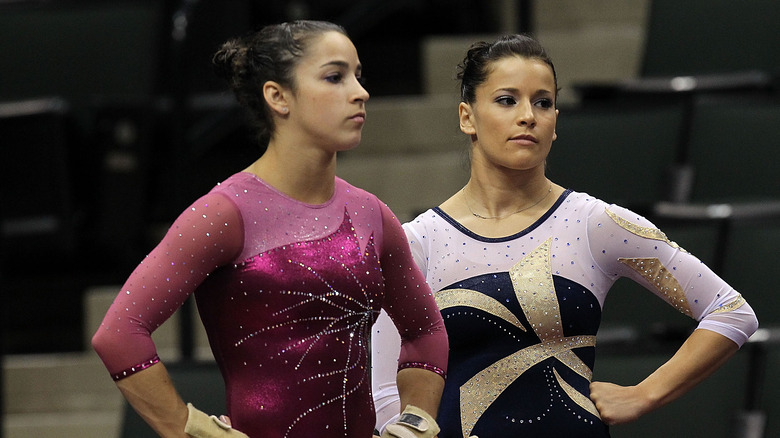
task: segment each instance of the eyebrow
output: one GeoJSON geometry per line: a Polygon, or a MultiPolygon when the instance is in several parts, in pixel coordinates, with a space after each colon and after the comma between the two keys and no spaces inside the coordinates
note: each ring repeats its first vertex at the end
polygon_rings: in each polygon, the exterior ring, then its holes
{"type": "MultiPolygon", "coordinates": [[[[320,68],[322,68],[330,66],[336,66],[341,67],[345,69],[349,69],[349,65],[350,64],[345,61],[334,60],[334,61],[327,62],[321,65],[320,68]]],[[[362,65],[358,63],[356,68],[357,72],[362,72],[362,65]]]]}
{"type": "MultiPolygon", "coordinates": [[[[519,93],[519,89],[510,87],[506,87],[502,88],[499,88],[494,91],[494,93],[499,92],[519,93]]],[[[541,89],[536,90],[535,94],[541,94],[545,93],[550,94],[555,94],[551,91],[543,88],[541,89]]]]}

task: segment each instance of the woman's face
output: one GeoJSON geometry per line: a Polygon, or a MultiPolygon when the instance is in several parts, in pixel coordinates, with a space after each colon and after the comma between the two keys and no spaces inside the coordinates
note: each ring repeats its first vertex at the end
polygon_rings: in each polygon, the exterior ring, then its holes
{"type": "Polygon", "coordinates": [[[292,128],[297,130],[312,143],[333,151],[352,149],[359,144],[365,119],[365,104],[370,96],[361,84],[361,66],[356,49],[348,37],[338,32],[332,31],[320,35],[310,42],[294,72],[296,88],[290,101],[290,119],[293,124],[292,128]]]}
{"type": "Polygon", "coordinates": [[[487,80],[476,89],[476,100],[471,104],[461,103],[459,109],[462,132],[473,136],[473,164],[504,168],[510,170],[522,170],[543,169],[546,158],[556,137],[555,129],[558,111],[554,108],[556,88],[551,68],[541,60],[512,56],[495,61],[490,65],[487,80]]]}

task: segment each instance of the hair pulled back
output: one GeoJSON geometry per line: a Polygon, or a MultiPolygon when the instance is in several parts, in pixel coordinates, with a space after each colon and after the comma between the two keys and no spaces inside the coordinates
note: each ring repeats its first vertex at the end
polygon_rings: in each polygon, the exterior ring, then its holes
{"type": "Polygon", "coordinates": [[[300,20],[291,22],[266,26],[256,32],[225,42],[212,58],[212,64],[217,75],[226,81],[240,103],[248,112],[261,144],[266,146],[272,135],[275,127],[270,109],[265,101],[262,90],[264,84],[268,81],[273,81],[295,90],[294,70],[305,51],[309,42],[315,37],[330,31],[334,31],[347,35],[345,29],[337,24],[321,21],[300,20]]]}
{"type": "Polygon", "coordinates": [[[547,64],[552,70],[557,96],[557,77],[553,63],[540,43],[528,35],[522,34],[503,35],[493,43],[483,42],[478,42],[471,45],[462,61],[458,66],[457,79],[461,81],[461,102],[472,103],[476,100],[476,89],[487,80],[492,63],[508,57],[519,57],[531,59],[537,59],[547,64]]]}

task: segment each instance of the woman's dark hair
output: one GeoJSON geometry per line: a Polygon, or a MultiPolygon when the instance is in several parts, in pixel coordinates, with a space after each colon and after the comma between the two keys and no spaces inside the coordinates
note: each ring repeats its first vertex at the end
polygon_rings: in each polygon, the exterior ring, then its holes
{"type": "Polygon", "coordinates": [[[531,59],[537,59],[547,64],[552,70],[556,91],[556,97],[558,92],[557,77],[553,62],[539,42],[527,35],[522,34],[504,35],[492,43],[480,42],[472,44],[463,60],[458,66],[457,79],[461,80],[461,101],[472,104],[476,98],[476,89],[487,80],[491,64],[504,58],[513,56],[531,59]]]}
{"type": "Polygon", "coordinates": [[[225,42],[212,58],[212,64],[217,75],[226,80],[239,102],[248,112],[261,144],[266,145],[273,134],[274,125],[270,110],[263,96],[262,87],[268,81],[274,81],[282,85],[295,89],[295,85],[293,72],[310,41],[315,37],[331,31],[335,31],[347,35],[344,28],[332,22],[301,20],[267,26],[256,32],[225,42]]]}

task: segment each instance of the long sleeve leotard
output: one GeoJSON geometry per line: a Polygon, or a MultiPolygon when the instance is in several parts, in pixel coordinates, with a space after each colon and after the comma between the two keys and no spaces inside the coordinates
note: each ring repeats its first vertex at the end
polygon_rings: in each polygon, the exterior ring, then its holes
{"type": "Polygon", "coordinates": [[[404,342],[399,365],[422,367],[444,374],[447,364],[447,336],[432,295],[410,253],[402,227],[386,206],[372,195],[337,178],[334,197],[323,205],[310,205],[289,198],[250,173],[232,175],[180,215],[161,242],[130,275],[93,339],[93,345],[114,379],[122,379],[160,361],[150,334],[194,293],[209,342],[224,378],[228,411],[235,428],[253,437],[369,437],[374,426],[368,354],[370,328],[383,307],[391,316],[404,342]]]}
{"type": "MultiPolygon", "coordinates": [[[[529,228],[505,238],[486,238],[473,233],[436,207],[404,225],[416,260],[433,290],[450,338],[449,370],[438,418],[442,431],[438,438],[497,437],[609,437],[609,433],[588,394],[595,358],[595,341],[604,301],[612,284],[620,277],[630,277],[683,313],[699,321],[698,329],[716,331],[741,346],[758,327],[754,312],[741,296],[695,257],[672,242],[649,221],[632,212],[581,193],[565,191],[550,210],[529,228]]],[[[383,389],[376,406],[390,405],[393,394],[391,377],[374,375],[374,386],[383,389]]],[[[379,327],[373,341],[378,351],[392,351],[393,339],[379,327]]],[[[380,425],[388,420],[379,418],[380,425]]]]}

